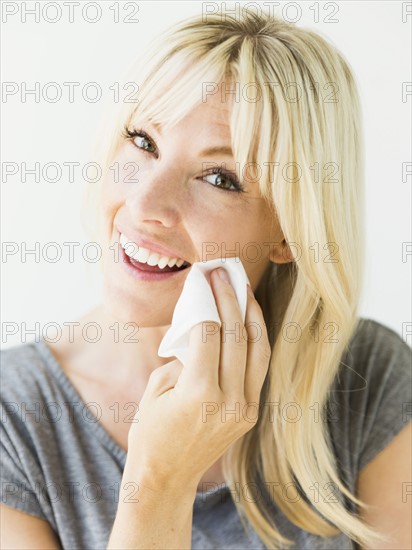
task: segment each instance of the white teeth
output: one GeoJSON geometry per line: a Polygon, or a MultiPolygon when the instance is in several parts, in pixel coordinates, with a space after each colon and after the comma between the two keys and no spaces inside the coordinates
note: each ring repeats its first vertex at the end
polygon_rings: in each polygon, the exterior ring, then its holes
{"type": "Polygon", "coordinates": [[[148,265],[153,266],[157,265],[159,261],[160,257],[159,254],[155,253],[150,253],[150,255],[146,262],[148,265]]]}
{"type": "Polygon", "coordinates": [[[142,263],[146,263],[149,257],[150,253],[150,251],[149,250],[142,247],[137,247],[138,249],[138,251],[135,257],[136,260],[142,263]]]}
{"type": "Polygon", "coordinates": [[[126,244],[122,246],[125,250],[128,256],[133,258],[137,257],[139,250],[135,243],[130,242],[126,242],[126,244]]]}
{"type": "Polygon", "coordinates": [[[124,249],[126,254],[130,257],[141,263],[146,263],[151,266],[159,265],[158,266],[161,270],[167,265],[171,267],[175,266],[180,267],[184,264],[184,259],[170,258],[166,256],[161,256],[157,253],[151,251],[141,246],[136,245],[134,242],[128,240],[126,236],[120,233],[120,243],[124,249]]]}
{"type": "Polygon", "coordinates": [[[169,257],[165,256],[162,256],[159,261],[158,264],[159,268],[163,269],[167,264],[169,260],[169,257]]]}

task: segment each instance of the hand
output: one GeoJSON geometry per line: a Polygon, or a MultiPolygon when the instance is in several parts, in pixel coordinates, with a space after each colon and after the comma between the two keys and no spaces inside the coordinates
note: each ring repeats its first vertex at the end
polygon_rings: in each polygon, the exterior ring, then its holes
{"type": "Polygon", "coordinates": [[[149,472],[144,478],[153,478],[153,485],[158,481],[160,486],[168,481],[196,486],[206,470],[212,466],[236,440],[247,432],[256,424],[261,390],[268,368],[271,350],[261,308],[254,297],[248,293],[245,326],[233,287],[219,278],[215,269],[211,274],[211,285],[222,324],[220,331],[217,323],[208,322],[196,324],[190,332],[189,356],[186,368],[179,360],[174,360],[153,371],[141,400],[128,436],[128,461],[132,471],[139,474],[149,472]],[[256,327],[261,328],[259,338],[256,333],[256,327]],[[254,403],[248,412],[247,403],[254,403]],[[231,331],[238,326],[236,333],[226,331],[231,331]],[[236,409],[238,414],[229,414],[236,409]]]}

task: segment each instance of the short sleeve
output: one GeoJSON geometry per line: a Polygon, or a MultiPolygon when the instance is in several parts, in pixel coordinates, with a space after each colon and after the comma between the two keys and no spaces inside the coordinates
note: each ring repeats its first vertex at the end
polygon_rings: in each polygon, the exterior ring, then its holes
{"type": "Polygon", "coordinates": [[[360,471],[379,454],[410,421],[412,416],[412,349],[393,330],[375,321],[368,319],[360,319],[358,327],[342,359],[337,377],[331,391],[328,414],[328,422],[335,452],[341,471],[352,490],[360,471]]]}
{"type": "MultiPolygon", "coordinates": [[[[47,519],[39,499],[42,493],[42,488],[40,484],[33,483],[25,472],[30,465],[31,460],[25,449],[25,445],[23,441],[18,451],[16,447],[16,438],[11,436],[6,429],[8,417],[7,416],[7,404],[2,404],[1,408],[2,418],[0,430],[1,437],[0,450],[0,455],[1,469],[0,473],[1,485],[1,503],[42,519],[47,519]],[[23,463],[20,456],[23,451],[25,455],[23,463]]],[[[36,471],[35,464],[31,471],[36,471]]]]}
{"type": "Polygon", "coordinates": [[[0,463],[1,503],[5,505],[47,521],[55,531],[56,527],[52,501],[47,487],[45,466],[41,458],[41,443],[48,435],[45,430],[46,425],[41,420],[40,412],[43,401],[40,385],[35,377],[37,362],[32,348],[29,344],[1,351],[0,356],[0,463]]]}
{"type": "Polygon", "coordinates": [[[47,519],[43,512],[35,490],[31,485],[24,472],[10,452],[10,442],[6,440],[7,436],[1,430],[1,440],[1,471],[0,475],[1,481],[1,503],[42,519],[47,519]]]}
{"type": "Polygon", "coordinates": [[[382,345],[371,349],[370,362],[366,377],[367,385],[367,399],[365,405],[365,414],[358,466],[359,471],[370,462],[405,428],[412,418],[412,360],[411,349],[395,332],[389,332],[385,338],[382,334],[376,341],[382,345]]]}

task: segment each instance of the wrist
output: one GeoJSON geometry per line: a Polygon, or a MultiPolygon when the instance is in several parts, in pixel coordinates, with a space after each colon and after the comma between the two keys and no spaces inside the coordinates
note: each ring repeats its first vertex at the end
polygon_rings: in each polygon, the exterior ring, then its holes
{"type": "Polygon", "coordinates": [[[138,500],[140,495],[144,495],[145,500],[149,503],[152,499],[157,501],[160,497],[171,502],[178,500],[182,505],[185,501],[192,507],[195,499],[198,484],[198,480],[194,480],[182,479],[175,476],[163,475],[158,469],[144,463],[135,464],[128,457],[124,469],[120,491],[124,495],[130,495],[133,486],[136,490],[138,500]]]}
{"type": "Polygon", "coordinates": [[[190,549],[193,517],[193,507],[196,490],[192,491],[182,486],[178,487],[173,483],[162,480],[146,469],[132,467],[131,462],[127,461],[123,475],[119,495],[118,507],[109,542],[107,549],[144,549],[151,548],[190,549]]]}

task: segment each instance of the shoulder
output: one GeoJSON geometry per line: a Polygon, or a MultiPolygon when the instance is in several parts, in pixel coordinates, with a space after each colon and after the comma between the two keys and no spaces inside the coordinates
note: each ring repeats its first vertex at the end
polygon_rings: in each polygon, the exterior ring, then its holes
{"type": "Polygon", "coordinates": [[[0,355],[1,360],[0,373],[0,404],[1,420],[0,424],[1,498],[2,503],[34,516],[49,520],[54,526],[52,508],[47,496],[43,491],[36,492],[36,487],[43,487],[45,482],[44,476],[49,464],[43,460],[43,450],[50,448],[50,441],[55,441],[53,424],[47,423],[41,409],[48,398],[52,384],[46,364],[34,343],[27,343],[1,350],[0,355]]]}
{"type": "Polygon", "coordinates": [[[376,391],[383,382],[392,376],[395,371],[400,379],[410,380],[411,374],[411,367],[412,349],[394,330],[374,320],[361,318],[355,331],[342,357],[334,389],[339,390],[351,389],[353,394],[351,397],[355,400],[359,397],[365,398],[372,390],[376,391]]]}
{"type": "Polygon", "coordinates": [[[26,442],[33,442],[35,434],[39,431],[42,407],[50,400],[55,393],[55,382],[45,359],[40,351],[41,347],[37,342],[29,342],[1,350],[0,355],[0,401],[1,421],[0,425],[3,437],[7,431],[10,438],[26,438],[26,442]]]}
{"type": "Polygon", "coordinates": [[[31,444],[39,441],[41,437],[51,436],[52,431],[62,428],[62,423],[53,421],[56,415],[61,413],[69,397],[68,390],[68,383],[62,370],[44,340],[40,340],[22,344],[1,350],[0,355],[0,407],[1,421],[0,425],[2,433],[7,432],[10,437],[24,439],[31,444]]]}
{"type": "Polygon", "coordinates": [[[18,365],[26,362],[27,359],[31,359],[35,358],[38,354],[35,347],[35,342],[30,342],[16,345],[0,350],[1,362],[1,368],[3,373],[10,368],[10,365],[18,365]]]}
{"type": "Polygon", "coordinates": [[[410,356],[412,350],[409,345],[405,342],[397,332],[385,325],[372,319],[360,318],[356,329],[350,343],[349,348],[355,352],[357,356],[366,359],[370,353],[374,354],[379,353],[384,355],[377,357],[383,360],[394,355],[410,356]]]}
{"type": "Polygon", "coordinates": [[[33,398],[34,394],[38,393],[40,388],[44,386],[45,382],[51,378],[46,363],[39,350],[38,344],[34,342],[20,344],[0,351],[1,401],[8,400],[29,398],[33,398]]]}
{"type": "Polygon", "coordinates": [[[410,422],[412,394],[411,348],[394,330],[374,320],[361,318],[341,360],[336,378],[331,388],[328,403],[328,422],[334,448],[339,464],[347,476],[352,488],[359,471],[390,443],[390,441],[410,422]]]}

